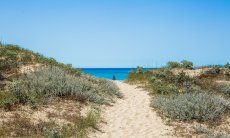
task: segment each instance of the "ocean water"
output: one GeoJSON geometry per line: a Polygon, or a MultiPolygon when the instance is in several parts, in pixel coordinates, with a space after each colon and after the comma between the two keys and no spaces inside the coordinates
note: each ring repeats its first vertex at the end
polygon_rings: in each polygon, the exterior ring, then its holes
{"type": "MultiPolygon", "coordinates": [[[[116,80],[125,80],[128,76],[129,72],[135,69],[136,68],[82,68],[82,70],[86,73],[98,78],[111,79],[113,78],[113,74],[116,78],[116,80]]],[[[148,70],[153,68],[145,68],[142,70],[148,70]]]]}
{"type": "Polygon", "coordinates": [[[116,80],[125,80],[127,77],[130,71],[134,70],[134,68],[82,68],[82,70],[86,73],[98,78],[111,79],[113,78],[113,74],[116,78],[116,80]]]}

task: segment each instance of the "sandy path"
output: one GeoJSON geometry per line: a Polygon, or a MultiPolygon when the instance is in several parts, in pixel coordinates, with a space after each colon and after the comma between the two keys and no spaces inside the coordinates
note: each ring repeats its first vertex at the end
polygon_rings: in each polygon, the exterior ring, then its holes
{"type": "Polygon", "coordinates": [[[149,107],[150,101],[150,96],[144,91],[134,86],[130,85],[120,82],[116,82],[120,89],[120,90],[124,95],[124,99],[118,99],[114,105],[110,107],[106,107],[105,111],[102,114],[103,118],[106,123],[102,124],[100,129],[104,132],[96,132],[89,137],[95,138],[93,137],[100,138],[143,138],[164,137],[168,137],[171,132],[172,128],[163,124],[162,119],[156,115],[156,113],[149,107]]]}

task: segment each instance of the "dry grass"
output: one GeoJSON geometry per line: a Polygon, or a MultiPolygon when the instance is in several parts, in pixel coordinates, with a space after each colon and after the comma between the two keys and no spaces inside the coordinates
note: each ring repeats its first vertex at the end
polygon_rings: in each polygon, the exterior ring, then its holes
{"type": "Polygon", "coordinates": [[[22,137],[26,136],[35,137],[56,137],[54,136],[63,137],[70,137],[75,136],[84,137],[90,132],[90,128],[95,129],[96,125],[100,118],[100,114],[98,110],[91,108],[86,114],[86,116],[82,116],[80,112],[82,109],[82,105],[72,100],[64,100],[60,99],[53,102],[48,105],[37,108],[36,110],[32,109],[28,106],[21,106],[17,108],[17,110],[6,112],[3,110],[0,111],[1,120],[0,118],[0,136],[22,137]]]}

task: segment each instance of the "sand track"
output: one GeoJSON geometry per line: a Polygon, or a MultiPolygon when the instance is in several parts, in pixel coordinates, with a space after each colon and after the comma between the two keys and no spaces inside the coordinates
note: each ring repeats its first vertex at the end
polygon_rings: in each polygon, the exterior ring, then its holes
{"type": "Polygon", "coordinates": [[[103,131],[94,133],[89,137],[95,138],[93,137],[102,138],[142,138],[165,137],[169,137],[172,132],[172,128],[165,125],[160,117],[153,111],[149,105],[150,103],[150,96],[144,91],[131,85],[124,83],[120,82],[116,82],[120,89],[120,90],[124,95],[124,99],[118,99],[114,105],[110,107],[106,107],[106,108],[102,114],[103,120],[107,123],[103,123],[99,128],[103,131]]]}

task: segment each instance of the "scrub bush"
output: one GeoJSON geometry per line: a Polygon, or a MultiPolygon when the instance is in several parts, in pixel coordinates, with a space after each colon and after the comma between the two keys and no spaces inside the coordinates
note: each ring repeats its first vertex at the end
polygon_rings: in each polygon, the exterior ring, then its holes
{"type": "Polygon", "coordinates": [[[224,66],[225,68],[230,69],[230,63],[226,63],[224,66]]]}
{"type": "Polygon", "coordinates": [[[14,60],[8,59],[0,59],[0,71],[7,71],[12,69],[13,68],[19,67],[18,66],[18,62],[14,60]]]}
{"type": "Polygon", "coordinates": [[[163,82],[160,80],[154,80],[154,82],[152,77],[152,83],[150,84],[154,93],[167,95],[170,94],[174,94],[179,92],[177,87],[175,85],[171,84],[167,84],[163,82]]]}
{"type": "Polygon", "coordinates": [[[171,61],[167,62],[167,63],[166,67],[171,69],[174,68],[180,68],[181,66],[181,64],[177,62],[171,61]]]}
{"type": "Polygon", "coordinates": [[[13,95],[18,99],[20,103],[35,103],[41,99],[51,99],[55,97],[67,98],[70,97],[78,101],[84,102],[88,100],[93,102],[102,104],[107,103],[111,101],[113,96],[117,96],[120,94],[116,85],[110,82],[103,80],[98,80],[88,76],[81,76],[77,77],[70,74],[66,71],[57,67],[53,66],[54,67],[42,67],[33,73],[21,75],[18,79],[13,81],[9,88],[13,95]]]}
{"type": "Polygon", "coordinates": [[[220,118],[224,113],[229,112],[230,106],[228,101],[220,97],[215,95],[211,95],[204,92],[202,93],[188,93],[170,96],[166,96],[160,95],[154,98],[152,103],[151,106],[156,108],[160,110],[166,116],[173,119],[178,119],[183,121],[187,120],[208,121],[214,121],[220,118]]]}
{"type": "Polygon", "coordinates": [[[185,60],[181,61],[181,67],[187,69],[193,69],[193,63],[189,61],[185,60]]]}
{"type": "Polygon", "coordinates": [[[218,88],[217,87],[218,91],[219,91],[225,95],[229,97],[230,97],[230,84],[221,84],[217,86],[218,88]]]}

